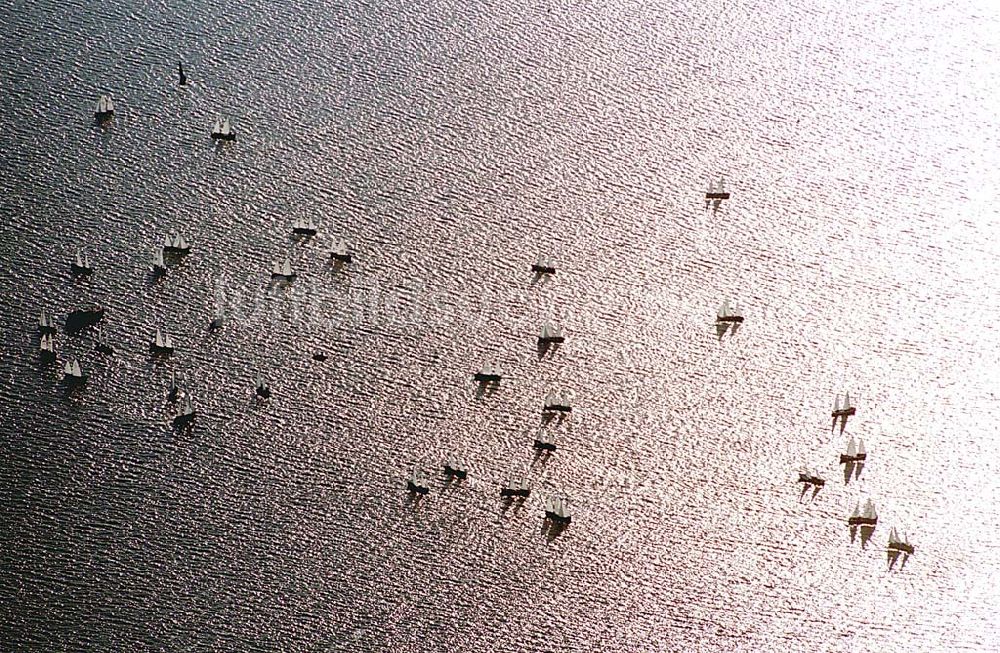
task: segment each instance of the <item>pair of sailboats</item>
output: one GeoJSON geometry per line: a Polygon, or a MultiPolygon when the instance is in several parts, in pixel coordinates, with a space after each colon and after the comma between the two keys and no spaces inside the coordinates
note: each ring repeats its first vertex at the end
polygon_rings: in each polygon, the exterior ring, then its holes
{"type": "Polygon", "coordinates": [[[188,253],[191,247],[184,237],[184,236],[175,232],[170,232],[165,237],[163,243],[162,251],[167,253],[184,254],[188,253]]]}
{"type": "Polygon", "coordinates": [[[567,413],[572,411],[570,391],[550,391],[546,396],[543,405],[543,412],[563,412],[567,413]]]}
{"type": "Polygon", "coordinates": [[[218,116],[216,119],[211,132],[211,139],[219,141],[236,141],[236,134],[232,127],[229,117],[218,116]]]}
{"type": "Polygon", "coordinates": [[[720,176],[716,183],[710,182],[705,195],[705,200],[726,200],[730,198],[730,193],[726,190],[724,177],[720,176]]]}
{"type": "Polygon", "coordinates": [[[531,492],[530,484],[528,478],[527,472],[521,475],[517,475],[511,472],[500,490],[500,496],[504,498],[525,498],[529,496],[531,492]]]}
{"type": "Polygon", "coordinates": [[[39,333],[43,334],[54,334],[56,331],[56,327],[53,319],[43,308],[40,312],[38,323],[39,329],[39,333]]]}
{"type": "Polygon", "coordinates": [[[317,226],[311,217],[298,217],[293,223],[292,230],[294,234],[301,235],[315,236],[317,234],[318,230],[317,226]]]}
{"type": "Polygon", "coordinates": [[[543,427],[537,433],[532,447],[540,452],[552,453],[557,450],[557,446],[555,442],[543,427]]]}
{"type": "Polygon", "coordinates": [[[71,385],[80,385],[86,382],[87,377],[83,372],[80,364],[78,360],[74,359],[73,360],[64,362],[63,375],[64,381],[71,385]]]}
{"type": "Polygon", "coordinates": [[[856,440],[852,435],[849,441],[846,454],[840,454],[840,463],[845,464],[865,461],[867,456],[864,444],[863,439],[856,440]]]}
{"type": "Polygon", "coordinates": [[[45,362],[49,362],[54,361],[56,357],[54,341],[54,335],[50,333],[43,333],[40,338],[39,349],[41,360],[45,362]]]}
{"type": "Polygon", "coordinates": [[[342,237],[332,246],[330,254],[330,258],[343,263],[350,263],[352,259],[347,243],[342,237]]]}
{"type": "Polygon", "coordinates": [[[915,547],[909,542],[907,534],[904,532],[902,538],[899,538],[895,527],[893,526],[890,531],[888,543],[888,550],[901,553],[912,554],[915,552],[915,547]]]}
{"type": "Polygon", "coordinates": [[[168,355],[173,353],[174,349],[173,343],[169,334],[162,332],[160,328],[156,328],[154,337],[150,343],[150,351],[154,354],[168,355]]]}
{"type": "Polygon", "coordinates": [[[717,312],[717,323],[741,323],[744,321],[744,317],[738,305],[734,308],[730,308],[729,300],[725,298],[717,312]]]}
{"type": "Polygon", "coordinates": [[[110,94],[103,94],[100,95],[95,107],[94,114],[95,120],[101,123],[107,122],[114,116],[115,108],[115,104],[110,94]]]}
{"type": "Polygon", "coordinates": [[[502,377],[501,371],[490,364],[486,364],[478,372],[474,374],[474,380],[480,383],[498,383],[501,381],[502,377]]]}
{"type": "Polygon", "coordinates": [[[552,324],[551,322],[546,321],[543,325],[541,333],[538,339],[538,343],[543,345],[548,344],[559,344],[565,342],[565,338],[561,328],[552,324]]]}
{"type": "Polygon", "coordinates": [[[831,414],[834,419],[840,417],[845,418],[856,414],[856,407],[851,401],[849,392],[845,392],[843,402],[841,404],[841,399],[839,394],[836,395],[833,409],[831,414]]]}
{"type": "Polygon", "coordinates": [[[559,524],[567,524],[571,522],[572,516],[569,507],[569,501],[567,497],[559,494],[554,494],[546,497],[544,501],[545,509],[545,517],[546,519],[559,524]]]}
{"type": "Polygon", "coordinates": [[[84,251],[80,249],[77,249],[75,258],[71,263],[71,269],[74,273],[82,275],[89,275],[94,271],[88,254],[84,251]]]}
{"type": "Polygon", "coordinates": [[[543,255],[539,255],[536,260],[531,266],[531,270],[537,274],[541,275],[544,274],[556,274],[556,268],[551,258],[547,257],[543,255]]]}
{"type": "Polygon", "coordinates": [[[803,466],[799,471],[799,482],[820,487],[825,486],[825,480],[813,469],[803,466]]]}
{"type": "Polygon", "coordinates": [[[295,280],[296,276],[297,276],[290,262],[290,259],[286,257],[282,262],[275,261],[272,268],[271,278],[290,282],[295,280]]]}

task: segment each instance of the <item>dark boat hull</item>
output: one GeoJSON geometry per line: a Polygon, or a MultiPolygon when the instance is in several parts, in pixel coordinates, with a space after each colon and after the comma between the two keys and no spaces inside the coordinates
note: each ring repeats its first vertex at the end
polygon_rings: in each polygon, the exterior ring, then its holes
{"type": "Polygon", "coordinates": [[[315,236],[319,232],[315,229],[307,228],[293,228],[293,233],[297,235],[315,236]]]}
{"type": "Polygon", "coordinates": [[[561,516],[555,513],[550,511],[545,511],[546,519],[547,519],[556,523],[565,524],[571,523],[571,516],[561,516]]]}
{"type": "Polygon", "coordinates": [[[731,197],[729,192],[724,192],[720,193],[716,192],[710,192],[705,194],[705,200],[727,200],[731,197]]]}
{"type": "Polygon", "coordinates": [[[568,413],[572,411],[572,407],[568,406],[556,405],[549,405],[543,407],[543,412],[557,412],[568,413]]]}
{"type": "Polygon", "coordinates": [[[557,446],[553,443],[549,442],[543,442],[536,440],[533,446],[536,450],[547,452],[554,452],[557,450],[557,446]]]}
{"type": "Polygon", "coordinates": [[[500,492],[501,497],[513,498],[514,497],[528,497],[530,494],[530,490],[524,489],[519,489],[503,488],[500,492]]]}
{"type": "Polygon", "coordinates": [[[176,428],[186,426],[192,423],[196,417],[196,413],[192,413],[185,415],[179,415],[173,418],[172,424],[176,428]]]}
{"type": "Polygon", "coordinates": [[[467,471],[453,468],[447,465],[444,468],[445,474],[450,477],[459,478],[457,479],[463,480],[467,478],[467,471]]]}
{"type": "Polygon", "coordinates": [[[413,481],[408,481],[407,488],[410,493],[421,495],[426,495],[430,489],[425,486],[419,485],[412,482],[413,481]]]}
{"type": "Polygon", "coordinates": [[[224,141],[228,142],[237,140],[235,134],[231,134],[227,135],[219,133],[212,133],[211,136],[212,139],[218,141],[224,141]]]}
{"type": "Polygon", "coordinates": [[[565,342],[565,337],[561,336],[555,336],[551,337],[539,337],[538,340],[539,344],[559,344],[565,342]]]}
{"type": "Polygon", "coordinates": [[[478,374],[478,373],[474,375],[475,381],[482,383],[497,383],[501,381],[501,375],[487,374],[478,374]]]}
{"type": "Polygon", "coordinates": [[[852,416],[856,414],[856,408],[853,407],[846,410],[842,410],[834,411],[830,414],[834,418],[841,417],[845,417],[852,416]]]}
{"type": "Polygon", "coordinates": [[[717,322],[724,323],[741,323],[744,321],[744,317],[740,316],[726,316],[722,317],[717,317],[717,322]]]}
{"type": "Polygon", "coordinates": [[[170,347],[164,347],[151,343],[149,347],[151,353],[155,355],[170,355],[174,353],[174,348],[170,347]]]}
{"type": "Polygon", "coordinates": [[[877,523],[877,518],[852,517],[848,519],[848,524],[852,526],[862,525],[866,525],[875,526],[877,523]]]}
{"type": "Polygon", "coordinates": [[[71,263],[71,271],[76,274],[81,275],[88,275],[92,273],[94,269],[87,267],[80,266],[75,263],[71,263]]]}
{"type": "Polygon", "coordinates": [[[294,274],[290,275],[286,275],[273,273],[271,275],[272,280],[281,280],[291,282],[295,280],[297,275],[294,274]]]}
{"type": "Polygon", "coordinates": [[[532,265],[531,270],[536,273],[541,274],[555,274],[557,270],[553,267],[542,266],[536,265],[532,265]]]}

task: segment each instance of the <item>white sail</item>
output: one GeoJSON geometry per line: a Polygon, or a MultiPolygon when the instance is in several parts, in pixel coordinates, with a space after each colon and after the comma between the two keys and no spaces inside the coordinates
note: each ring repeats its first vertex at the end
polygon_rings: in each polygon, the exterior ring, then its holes
{"type": "Polygon", "coordinates": [[[168,233],[164,238],[163,242],[163,246],[168,248],[173,246],[172,245],[173,240],[172,242],[171,234],[168,233]]]}
{"type": "Polygon", "coordinates": [[[866,455],[866,450],[863,441],[863,439],[859,439],[858,447],[856,452],[858,456],[861,456],[866,455]]]}
{"type": "Polygon", "coordinates": [[[179,249],[188,249],[189,245],[182,235],[178,235],[175,241],[175,247],[179,249]]]}
{"type": "Polygon", "coordinates": [[[546,339],[551,337],[551,326],[547,321],[543,326],[541,333],[541,338],[546,339]]]}
{"type": "Polygon", "coordinates": [[[865,505],[863,516],[866,519],[876,519],[877,515],[874,504],[869,497],[865,505]]]}
{"type": "Polygon", "coordinates": [[[81,251],[79,248],[76,252],[76,261],[75,259],[76,266],[81,268],[85,267],[81,251]]]}
{"type": "Polygon", "coordinates": [[[728,317],[731,315],[729,305],[729,300],[725,298],[718,311],[718,317],[722,318],[724,317],[728,317]]]}
{"type": "Polygon", "coordinates": [[[228,118],[225,118],[222,124],[221,133],[225,135],[230,135],[232,132],[230,121],[228,118]]]}
{"type": "Polygon", "coordinates": [[[569,407],[571,403],[570,391],[567,391],[560,394],[559,401],[559,405],[569,407]]]}
{"type": "Polygon", "coordinates": [[[899,539],[898,539],[895,527],[892,527],[889,534],[889,545],[891,546],[899,543],[899,539]]]}
{"type": "Polygon", "coordinates": [[[840,411],[840,396],[838,393],[835,398],[835,400],[833,408],[833,412],[835,412],[835,413],[840,411]]]}
{"type": "Polygon", "coordinates": [[[163,346],[169,349],[172,349],[172,341],[170,336],[168,333],[163,335],[163,346]]]}
{"type": "Polygon", "coordinates": [[[283,263],[281,271],[282,275],[290,277],[293,273],[292,268],[290,262],[288,258],[286,258],[283,263]]]}
{"type": "Polygon", "coordinates": [[[222,127],[223,125],[221,117],[217,117],[214,123],[212,130],[212,134],[218,134],[222,133],[222,127]]]}
{"type": "Polygon", "coordinates": [[[176,377],[175,379],[175,374],[172,370],[170,374],[170,378],[169,389],[173,390],[177,388],[176,377]]]}
{"type": "Polygon", "coordinates": [[[906,532],[903,533],[902,543],[907,546],[912,546],[909,541],[906,532]]]}
{"type": "Polygon", "coordinates": [[[78,360],[74,360],[72,366],[72,375],[78,377],[82,377],[82,370],[80,364],[78,360]]]}
{"type": "Polygon", "coordinates": [[[557,394],[553,391],[549,391],[546,396],[543,404],[547,407],[555,405],[557,401],[557,394]]]}
{"type": "Polygon", "coordinates": [[[847,450],[847,456],[853,458],[857,455],[857,447],[856,442],[853,436],[852,436],[849,442],[847,450]]]}
{"type": "Polygon", "coordinates": [[[277,262],[274,262],[272,270],[272,274],[277,275],[281,275],[282,273],[282,268],[280,263],[276,261],[277,262]]]}
{"type": "Polygon", "coordinates": [[[64,374],[67,375],[72,375],[73,369],[72,363],[68,360],[64,365],[64,374]]]}
{"type": "Polygon", "coordinates": [[[849,392],[848,391],[845,395],[843,410],[848,410],[852,407],[851,404],[849,392]]]}
{"type": "Polygon", "coordinates": [[[335,256],[346,256],[348,248],[346,243],[344,239],[338,239],[331,251],[331,254],[335,256]]]}
{"type": "Polygon", "coordinates": [[[157,347],[164,347],[164,340],[161,331],[158,327],[155,332],[154,341],[154,345],[157,347]]]}
{"type": "Polygon", "coordinates": [[[860,507],[860,505],[857,501],[856,504],[851,514],[851,518],[853,519],[857,518],[861,516],[860,507]]]}
{"type": "Polygon", "coordinates": [[[724,177],[720,176],[717,183],[717,188],[716,192],[721,193],[725,192],[725,184],[724,177]]]}
{"type": "Polygon", "coordinates": [[[154,267],[162,268],[165,267],[163,253],[162,249],[156,249],[154,253],[152,261],[154,267]]]}
{"type": "Polygon", "coordinates": [[[41,310],[39,318],[39,326],[43,328],[51,326],[46,314],[44,310],[41,310]]]}

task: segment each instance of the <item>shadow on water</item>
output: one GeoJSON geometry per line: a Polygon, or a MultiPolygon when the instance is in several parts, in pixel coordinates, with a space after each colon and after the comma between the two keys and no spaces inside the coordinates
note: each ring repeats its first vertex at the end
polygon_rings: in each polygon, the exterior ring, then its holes
{"type": "Polygon", "coordinates": [[[724,336],[729,329],[730,323],[726,322],[717,322],[715,325],[716,331],[719,342],[724,336]]]}
{"type": "Polygon", "coordinates": [[[492,396],[496,393],[499,384],[494,382],[484,381],[482,382],[477,382],[475,392],[476,399],[481,399],[492,396]]]}
{"type": "Polygon", "coordinates": [[[849,483],[851,479],[854,472],[855,464],[852,460],[851,462],[845,463],[843,476],[845,485],[849,483]]]}
{"type": "Polygon", "coordinates": [[[559,345],[557,342],[556,344],[538,341],[536,348],[539,361],[545,358],[550,352],[553,356],[558,351],[559,345]]]}
{"type": "Polygon", "coordinates": [[[555,522],[546,518],[543,522],[541,530],[542,535],[545,537],[548,543],[552,542],[564,532],[568,526],[568,524],[555,522]]]}
{"type": "Polygon", "coordinates": [[[862,548],[866,548],[874,533],[876,527],[869,525],[861,525],[860,530],[860,536],[861,544],[862,548]]]}
{"type": "Polygon", "coordinates": [[[814,485],[813,490],[810,501],[814,501],[821,490],[823,486],[819,485],[814,485]]]}
{"type": "Polygon", "coordinates": [[[855,474],[854,476],[855,480],[859,479],[864,468],[866,464],[862,461],[858,461],[855,466],[855,474]]]}
{"type": "Polygon", "coordinates": [[[899,551],[892,549],[887,549],[887,557],[888,567],[891,572],[896,563],[900,555],[899,551]]]}
{"type": "Polygon", "coordinates": [[[910,557],[910,553],[903,552],[900,566],[900,570],[904,569],[910,557]]]}
{"type": "Polygon", "coordinates": [[[538,285],[542,282],[543,277],[545,277],[544,273],[540,272],[535,272],[531,281],[531,286],[538,285]]]}
{"type": "Polygon", "coordinates": [[[854,544],[856,540],[858,532],[858,526],[854,525],[849,525],[850,540],[851,544],[854,544]]]}

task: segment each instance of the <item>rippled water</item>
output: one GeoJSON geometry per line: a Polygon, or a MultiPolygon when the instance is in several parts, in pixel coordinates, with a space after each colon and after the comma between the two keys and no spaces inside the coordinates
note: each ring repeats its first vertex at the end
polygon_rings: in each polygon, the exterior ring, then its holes
{"type": "Polygon", "coordinates": [[[995,206],[998,11],[991,2],[792,2],[317,3],[286,4],[20,3],[1,9],[2,82],[0,393],[0,616],[3,650],[441,650],[860,651],[993,650],[998,639],[998,463],[994,448],[999,335],[992,313],[1000,239],[995,206]],[[111,358],[93,352],[93,333],[56,336],[60,360],[78,356],[91,378],[85,390],[66,395],[57,365],[38,361],[35,322],[42,307],[58,315],[91,300],[109,309],[100,335],[118,350],[111,358]],[[560,448],[548,461],[534,459],[531,444],[549,388],[574,392],[573,416],[550,425],[560,448]],[[199,415],[191,432],[172,431],[165,393],[170,370],[184,372],[199,415]],[[152,249],[170,228],[183,231],[194,250],[159,283],[147,273],[152,249]],[[871,496],[880,522],[866,549],[850,538],[845,519],[856,501],[871,496]],[[560,534],[543,531],[542,495],[556,490],[571,497],[574,522],[560,534]],[[850,434],[865,438],[870,458],[860,479],[844,485],[837,459],[850,434]],[[497,492],[508,471],[529,468],[534,494],[521,505],[503,506],[497,492]],[[748,318],[737,334],[718,339],[711,321],[723,296],[739,302],[748,318]],[[918,550],[905,566],[887,567],[885,544],[891,524],[907,531],[918,550]],[[848,388],[859,408],[844,434],[829,429],[832,395],[848,388]],[[547,317],[566,326],[567,344],[540,356],[534,338],[547,317]],[[815,500],[800,499],[795,470],[804,462],[829,479],[815,500]],[[706,182],[725,173],[734,197],[715,213],[700,200],[706,182]],[[415,463],[431,472],[431,493],[416,503],[404,496],[404,480],[415,463]],[[158,325],[170,330],[179,349],[166,361],[151,360],[145,345],[158,325]],[[470,374],[492,360],[508,375],[494,393],[478,394],[470,374]],[[470,479],[446,485],[438,466],[453,449],[469,459],[470,479]],[[98,270],[89,280],[72,280],[67,261],[81,244],[89,247],[98,270]],[[119,110],[107,130],[92,124],[92,105],[102,91],[115,94],[119,110]],[[216,148],[207,132],[218,112],[232,116],[239,142],[216,148]],[[289,254],[301,274],[291,287],[269,283],[270,261],[289,254]],[[355,262],[334,270],[325,254],[338,235],[351,242],[355,262]],[[536,281],[527,269],[538,252],[552,253],[560,271],[536,281]],[[321,234],[305,241],[289,237],[296,216],[313,216],[321,234]],[[275,396],[261,405],[251,396],[257,370],[271,378],[275,396]],[[218,305],[229,321],[217,335],[205,329],[218,305]],[[191,87],[174,84],[177,60],[184,60],[191,87]]]}

